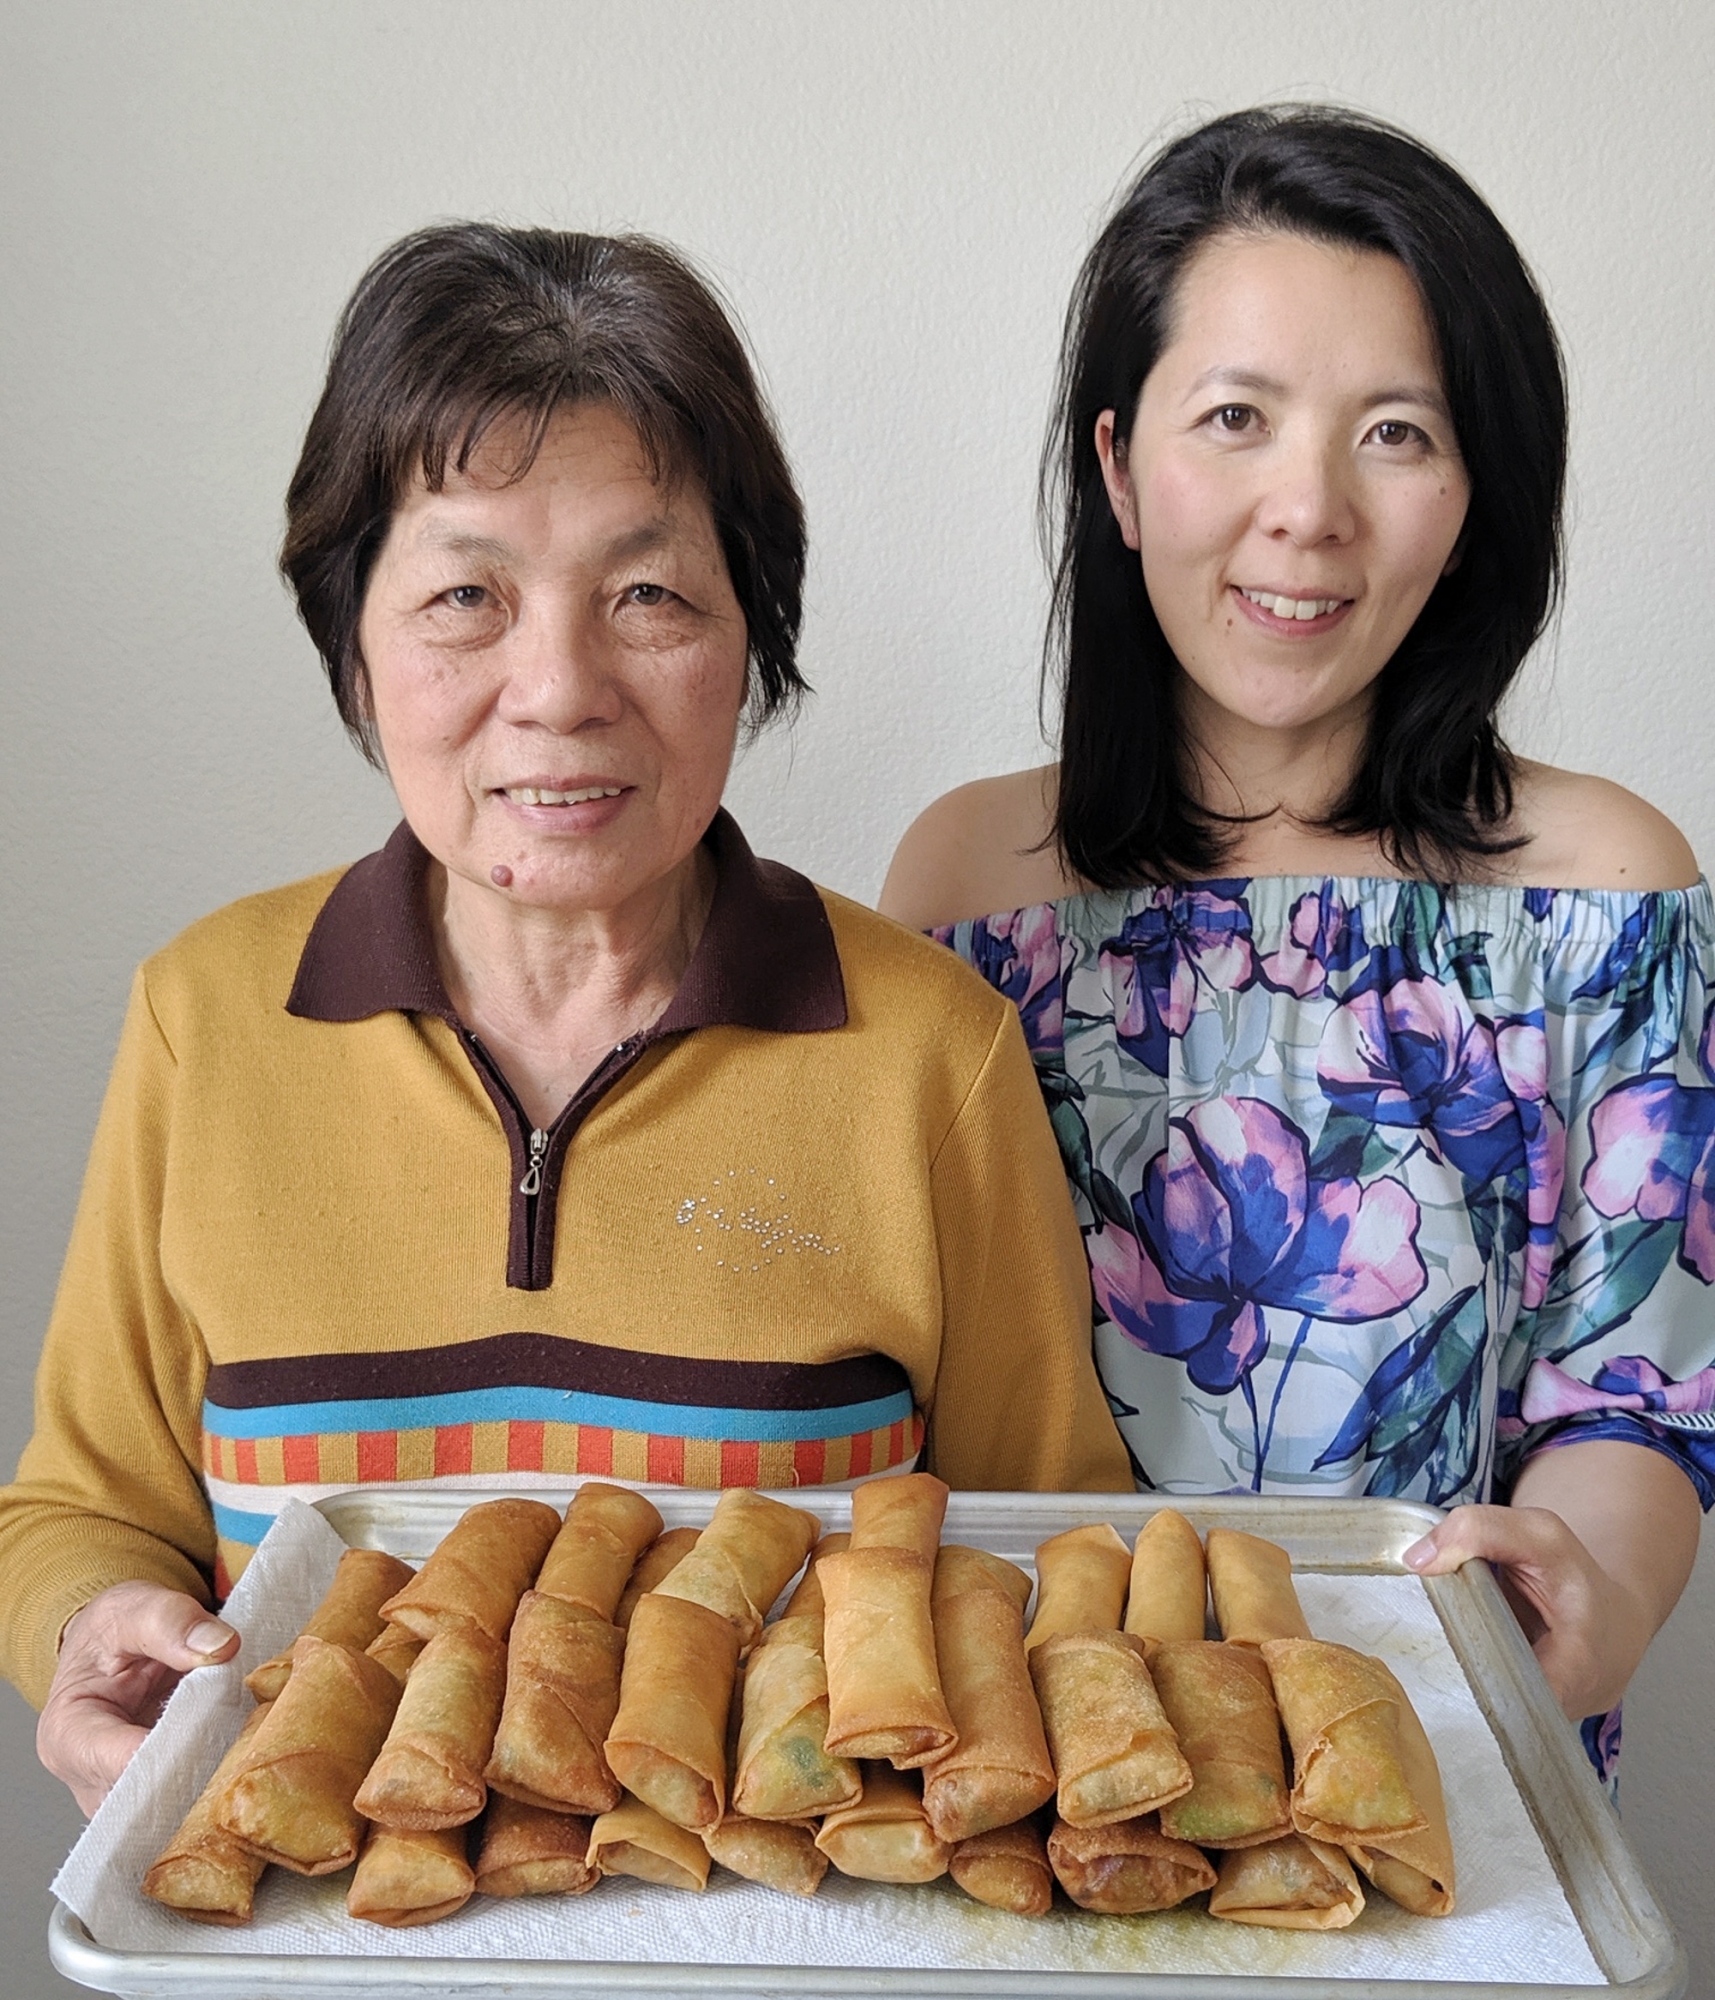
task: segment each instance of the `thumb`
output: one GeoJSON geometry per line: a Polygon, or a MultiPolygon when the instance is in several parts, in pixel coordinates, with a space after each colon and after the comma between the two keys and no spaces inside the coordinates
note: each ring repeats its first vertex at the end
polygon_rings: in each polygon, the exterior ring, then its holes
{"type": "Polygon", "coordinates": [[[76,1650],[98,1655],[151,1658],[183,1671],[229,1659],[240,1644],[240,1634],[189,1594],[154,1585],[131,1583],[115,1587],[92,1602],[67,1630],[62,1658],[76,1640],[76,1650]]]}

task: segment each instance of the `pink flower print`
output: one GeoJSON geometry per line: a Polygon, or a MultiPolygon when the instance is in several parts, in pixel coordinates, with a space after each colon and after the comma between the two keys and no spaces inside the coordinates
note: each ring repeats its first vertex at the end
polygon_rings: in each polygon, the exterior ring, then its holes
{"type": "Polygon", "coordinates": [[[1256,975],[1249,911],[1243,902],[1208,889],[1178,891],[1165,888],[1125,920],[1120,933],[1100,946],[1100,961],[1113,1002],[1117,1037],[1122,1047],[1157,1075],[1167,1074],[1171,1038],[1184,1036],[1195,1014],[1199,992],[1239,992],[1252,983],[1256,975]]]}
{"type": "Polygon", "coordinates": [[[1539,1305],[1544,1298],[1554,1259],[1555,1238],[1565,1173],[1565,1124],[1548,1094],[1549,1048],[1540,1013],[1501,1022],[1495,1034],[1496,1057],[1519,1114],[1524,1143],[1527,1174],[1527,1234],[1520,1301],[1526,1310],[1539,1305]]]}
{"type": "Polygon", "coordinates": [[[1583,1174],[1582,1189],[1598,1213],[1613,1220],[1631,1214],[1646,1222],[1684,1221],[1678,1261],[1706,1284],[1715,1283],[1715,1090],[1681,1086],[1671,1076],[1653,1075],[1628,1080],[1603,1096],[1591,1114],[1592,1157],[1583,1174]]]}
{"type": "Polygon", "coordinates": [[[1313,1178],[1305,1136],[1274,1107],[1258,1099],[1225,1098],[1208,1101],[1170,1123],[1168,1145],[1151,1162],[1133,1206],[1138,1234],[1108,1225],[1090,1243],[1098,1302],[1122,1331],[1150,1351],[1179,1356],[1198,1387],[1221,1394],[1232,1389],[1264,1353],[1268,1341],[1261,1308],[1276,1307],[1347,1324],[1393,1314],[1417,1296],[1427,1279],[1416,1245],[1420,1211],[1404,1185],[1385,1176],[1364,1188],[1354,1178],[1313,1178]]]}
{"type": "MultiPolygon", "coordinates": [[[[984,979],[1017,1006],[1032,1053],[1062,1051],[1064,1038],[1064,974],[1074,949],[1070,940],[1062,943],[1052,905],[1038,904],[1008,914],[988,917],[971,925],[970,961],[984,979]]],[[[950,943],[952,927],[936,934],[950,943]]]]}
{"type": "Polygon", "coordinates": [[[1287,938],[1281,949],[1262,958],[1261,974],[1268,987],[1304,998],[1318,998],[1325,992],[1329,970],[1347,970],[1366,950],[1360,910],[1347,905],[1328,885],[1321,890],[1304,894],[1294,902],[1289,918],[1287,938]]]}
{"type": "Polygon", "coordinates": [[[1460,989],[1409,977],[1352,995],[1332,1011],[1325,1026],[1318,1058],[1318,1077],[1330,1102],[1376,1124],[1418,1128],[1429,1151],[1449,1160],[1472,1182],[1489,1183],[1523,1163],[1525,1150],[1519,1115],[1496,1053],[1494,1028],[1473,1014],[1460,989]]]}

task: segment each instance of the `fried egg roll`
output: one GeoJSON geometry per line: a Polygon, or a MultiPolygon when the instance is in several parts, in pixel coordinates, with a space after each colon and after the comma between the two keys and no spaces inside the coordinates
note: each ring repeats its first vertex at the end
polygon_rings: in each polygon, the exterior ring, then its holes
{"type": "Polygon", "coordinates": [[[932,1614],[940,1675],[957,1742],[924,1767],[924,1810],[938,1838],[951,1844],[1021,1820],[1054,1795],[1056,1780],[1023,1645],[1022,1609],[1031,1585],[1025,1572],[985,1552],[949,1545],[941,1550],[933,1579],[932,1614]]]}
{"type": "Polygon", "coordinates": [[[380,1664],[403,1686],[411,1667],[422,1651],[425,1642],[404,1628],[387,1622],[365,1649],[368,1657],[380,1664]]]}
{"type": "Polygon", "coordinates": [[[1194,1776],[1191,1790],[1160,1809],[1161,1829],[1168,1835],[1216,1849],[1245,1848],[1289,1833],[1292,1825],[1280,1723],[1266,1667],[1256,1649],[1200,1640],[1160,1642],[1150,1654],[1150,1670],[1161,1703],[1194,1776]]]}
{"type": "Polygon", "coordinates": [[[1349,1926],[1365,1907],[1362,1889],[1345,1854],[1340,1849],[1290,1833],[1274,1841],[1222,1854],[1218,1878],[1208,1906],[1212,1916],[1250,1925],[1284,1929],[1329,1930],[1349,1926]]]}
{"type": "Polygon", "coordinates": [[[1407,1784],[1427,1823],[1416,1833],[1371,1835],[1348,1846],[1350,1857],[1388,1897],[1416,1915],[1439,1917],[1452,1913],[1455,1899],[1454,1859],[1438,1765],[1424,1728],[1403,1688],[1380,1661],[1372,1664],[1393,1685],[1399,1708],[1399,1746],[1407,1784]]]}
{"type": "Polygon", "coordinates": [[[830,1864],[827,1856],[816,1847],[813,1828],[804,1824],[760,1821],[729,1812],[717,1827],[704,1830],[703,1840],[712,1860],[747,1879],[790,1894],[809,1896],[815,1893],[830,1864]]]}
{"type": "Polygon", "coordinates": [[[397,1831],[428,1832],[463,1826],[481,1812],[487,1796],[485,1773],[506,1688],[507,1648],[473,1625],[455,1625],[438,1632],[425,1646],[405,1682],[387,1738],[356,1796],[356,1807],[366,1818],[397,1831]]]}
{"type": "Polygon", "coordinates": [[[739,1728],[733,1766],[732,1806],[748,1818],[773,1821],[796,1821],[857,1800],[861,1786],[856,1762],[827,1752],[828,1680],[822,1649],[822,1619],[812,1616],[789,1616],[766,1628],[743,1670],[739,1728]]]}
{"type": "Polygon", "coordinates": [[[502,1897],[542,1894],[581,1894],[593,1887],[600,1873],[587,1859],[591,1822],[588,1817],[538,1808],[497,1793],[492,1795],[482,1824],[475,1878],[476,1893],[502,1897]]]}
{"type": "Polygon", "coordinates": [[[603,1482],[586,1481],[578,1490],[534,1580],[534,1589],[582,1607],[610,1623],[639,1557],[662,1531],[661,1515],[643,1494],[603,1482]]]}
{"type": "Polygon", "coordinates": [[[1308,1638],[1312,1635],[1292,1582],[1290,1555],[1276,1544],[1235,1530],[1210,1529],[1206,1543],[1208,1577],[1218,1629],[1224,1639],[1234,1644],[1257,1645],[1270,1639],[1308,1638]]]}
{"type": "Polygon", "coordinates": [[[555,1509],[539,1501],[506,1497],[469,1508],[410,1581],[381,1607],[384,1617],[426,1641],[450,1625],[469,1623],[503,1643],[523,1590],[530,1587],[562,1523],[555,1509]]]}
{"type": "Polygon", "coordinates": [[[1165,1836],[1158,1829],[1154,1815],[1095,1828],[1077,1828],[1057,1820],[1045,1847],[1056,1878],[1071,1900],[1081,1908],[1100,1914],[1133,1915],[1169,1909],[1216,1883],[1216,1871],[1197,1847],[1165,1836]]]}
{"type": "Polygon", "coordinates": [[[918,1883],[935,1879],[947,1872],[950,1847],[934,1835],[923,1810],[918,1774],[871,1761],[862,1766],[863,1794],[858,1803],[826,1815],[814,1842],[842,1874],[859,1879],[892,1883],[918,1883]]]}
{"type": "Polygon", "coordinates": [[[699,1602],[655,1592],[643,1596],[636,1606],[624,1656],[619,1706],[604,1748],[608,1765],[623,1786],[672,1823],[697,1833],[720,1822],[726,1807],[726,1732],[738,1658],[738,1631],[729,1617],[699,1602]]]}
{"type": "Polygon", "coordinates": [[[253,1710],[171,1840],[144,1875],[142,1886],[145,1895],[195,1921],[226,1926],[248,1923],[253,1915],[254,1889],[267,1864],[215,1825],[214,1804],[248,1753],[248,1747],[269,1706],[265,1704],[253,1710]]]}
{"type": "MultiPolygon", "coordinates": [[[[386,1629],[380,1606],[408,1584],[415,1573],[407,1563],[378,1550],[349,1549],[340,1557],[330,1587],[298,1636],[310,1635],[362,1652],[386,1629]]],[[[274,1700],[282,1690],[291,1668],[289,1648],[250,1671],[243,1684],[260,1703],[274,1700]]]]}
{"type": "Polygon", "coordinates": [[[820,1530],[816,1516],[742,1487],[722,1492],[708,1523],[689,1552],[657,1586],[657,1594],[698,1602],[730,1618],[738,1632],[741,1651],[755,1643],[767,1614],[781,1590],[802,1565],[820,1530]]]}
{"type": "Polygon", "coordinates": [[[961,1841],[952,1851],[947,1868],[956,1884],[976,1901],[1025,1917],[1045,1916],[1052,1905],[1054,1879],[1047,1856],[1043,1835],[1031,1819],[1013,1825],[991,1829],[961,1841]]]}
{"type": "Polygon", "coordinates": [[[559,1812],[598,1813],[617,1805],[620,1787],[607,1762],[603,1747],[618,1710],[625,1635],[604,1618],[580,1604],[535,1590],[523,1596],[509,1637],[503,1707],[484,1775],[489,1785],[519,1801],[559,1812]]]}
{"type": "Polygon", "coordinates": [[[824,1643],[830,1706],[825,1745],[832,1754],[861,1759],[886,1759],[899,1769],[921,1766],[954,1746],[957,1735],[940,1680],[931,1607],[932,1565],[914,1551],[892,1544],[849,1548],[817,1564],[826,1600],[824,1643]]]}
{"type": "Polygon", "coordinates": [[[385,1738],[402,1690],[390,1673],[367,1656],[310,1636],[294,1645],[292,1672],[281,1695],[271,1706],[214,1805],[215,1824],[258,1856],[306,1876],[335,1872],[357,1859],[363,1824],[353,1799],[385,1738]]]}
{"type": "Polygon", "coordinates": [[[1260,1650],[1272,1677],[1276,1700],[1293,1752],[1292,1820],[1296,1831],[1331,1845],[1370,1847],[1427,1829],[1428,1813],[1413,1791],[1402,1748],[1401,1713],[1408,1706],[1393,1676],[1378,1661],[1344,1646],[1311,1639],[1266,1640],[1260,1650]]]}
{"type": "Polygon", "coordinates": [[[1184,1515],[1166,1507],[1151,1516],[1136,1537],[1132,1553],[1123,1629],[1147,1641],[1200,1640],[1205,1636],[1208,1589],[1203,1543],[1184,1515]]]}
{"type": "Polygon", "coordinates": [[[906,1549],[922,1557],[931,1567],[935,1561],[950,1488],[932,1474],[918,1472],[872,1479],[854,1489],[852,1496],[851,1548],[890,1547],[906,1549]]]}
{"type": "Polygon", "coordinates": [[[1023,1643],[1029,1653],[1058,1633],[1120,1630],[1132,1560],[1124,1541],[1110,1524],[1102,1523],[1071,1529],[1040,1544],[1035,1553],[1038,1583],[1036,1613],[1023,1643]]]}
{"type": "Polygon", "coordinates": [[[467,1857],[465,1827],[426,1831],[397,1831],[371,1826],[347,1893],[347,1910],[352,1917],[395,1928],[427,1924],[455,1914],[471,1898],[476,1879],[467,1857]]]}
{"type": "Polygon", "coordinates": [[[587,1859],[603,1875],[626,1875],[669,1887],[703,1891],[711,1864],[709,1853],[700,1837],[665,1819],[642,1800],[627,1794],[616,1808],[597,1817],[590,1829],[587,1859]]]}
{"type": "Polygon", "coordinates": [[[1098,1827],[1138,1817],[1190,1791],[1194,1778],[1159,1700],[1144,1658],[1143,1642],[1131,1635],[1115,1632],[1059,1632],[1028,1656],[1058,1783],[1057,1806],[1061,1820],[1074,1827],[1098,1827]]]}
{"type": "Polygon", "coordinates": [[[666,1530],[640,1555],[622,1594],[612,1620],[623,1631],[628,1629],[635,1605],[639,1598],[655,1589],[697,1542],[701,1530],[691,1526],[681,1526],[666,1530]]]}
{"type": "Polygon", "coordinates": [[[850,1533],[835,1531],[821,1536],[814,1546],[802,1575],[786,1604],[783,1617],[812,1616],[821,1621],[825,1616],[825,1595],[818,1572],[819,1562],[828,1555],[839,1553],[851,1545],[850,1533]]]}

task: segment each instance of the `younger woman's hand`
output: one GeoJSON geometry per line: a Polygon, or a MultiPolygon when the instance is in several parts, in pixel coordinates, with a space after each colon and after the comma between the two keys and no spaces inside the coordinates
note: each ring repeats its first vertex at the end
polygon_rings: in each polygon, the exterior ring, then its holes
{"type": "Polygon", "coordinates": [[[1433,1532],[1404,1552],[1403,1561],[1421,1575],[1445,1574],[1476,1556],[1489,1561],[1559,1703],[1573,1722],[1614,1708],[1653,1635],[1656,1625],[1644,1603],[1603,1570],[1561,1516],[1543,1507],[1468,1505],[1454,1508],[1433,1532]]]}
{"type": "Polygon", "coordinates": [[[42,1764],[67,1785],[83,1812],[92,1815],[130,1760],[184,1672],[232,1657],[241,1637],[194,1598],[153,1583],[131,1582],[112,1587],[79,1609],[62,1634],[58,1666],[37,1726],[37,1749],[42,1764]]]}

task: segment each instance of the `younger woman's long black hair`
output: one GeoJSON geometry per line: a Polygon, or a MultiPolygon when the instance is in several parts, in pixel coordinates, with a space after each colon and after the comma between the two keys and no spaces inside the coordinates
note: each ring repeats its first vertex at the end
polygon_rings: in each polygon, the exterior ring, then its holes
{"type": "Polygon", "coordinates": [[[1116,447],[1126,446],[1143,383],[1169,336],[1176,285],[1195,250],[1223,232],[1285,232],[1393,255],[1415,280],[1434,337],[1471,495],[1457,565],[1440,582],[1377,682],[1365,750],[1348,788],[1320,824],[1329,832],[1376,835],[1395,866],[1443,881],[1521,843],[1509,831],[1516,764],[1497,730],[1496,709],[1558,597],[1567,400],[1558,345],[1545,306],[1517,249],[1489,207],[1451,166],[1405,133],[1351,111],[1311,105],[1252,109],[1217,119],[1160,151],[1128,192],[1085,260],[1067,314],[1054,425],[1043,458],[1043,508],[1058,541],[1046,664],[1064,693],[1055,838],[1067,867],[1100,888],[1169,881],[1218,873],[1234,826],[1194,797],[1175,687],[1179,672],[1148,599],[1136,551],[1126,548],[1109,503],[1094,439],[1099,414],[1113,409],[1116,447]]]}

